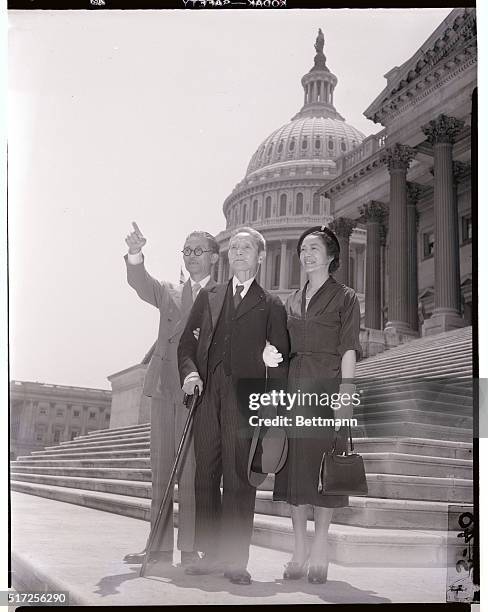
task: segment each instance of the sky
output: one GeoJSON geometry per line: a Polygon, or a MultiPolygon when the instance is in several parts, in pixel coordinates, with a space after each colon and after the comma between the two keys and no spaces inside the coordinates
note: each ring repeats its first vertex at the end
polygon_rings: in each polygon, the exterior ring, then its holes
{"type": "Polygon", "coordinates": [[[339,78],[333,102],[346,121],[368,135],[383,129],[361,115],[386,85],[383,75],[409,58],[449,13],[449,9],[330,10],[272,11],[55,11],[9,12],[8,96],[9,112],[9,200],[10,379],[110,389],[107,376],[139,363],[156,337],[159,312],[141,301],[127,284],[123,256],[126,251],[125,238],[135,220],[148,240],[145,250],[147,268],[155,278],[178,281],[182,260],[180,252],[186,235],[196,228],[216,234],[226,228],[221,205],[244,175],[251,156],[268,134],[289,121],[304,103],[300,78],[313,67],[314,44],[319,26],[324,30],[327,66],[339,78]]]}

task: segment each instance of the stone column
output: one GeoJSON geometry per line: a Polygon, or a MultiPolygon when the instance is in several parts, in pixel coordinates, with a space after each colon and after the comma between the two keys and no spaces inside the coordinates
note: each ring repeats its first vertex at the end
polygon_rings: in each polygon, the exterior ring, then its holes
{"type": "Polygon", "coordinates": [[[435,288],[433,316],[424,323],[423,331],[426,336],[458,328],[466,325],[461,315],[460,291],[459,236],[457,204],[454,184],[452,151],[454,142],[464,123],[458,119],[441,114],[438,118],[423,126],[422,130],[433,147],[434,157],[434,235],[435,239],[434,254],[435,288]]]}
{"type": "Polygon", "coordinates": [[[303,288],[307,279],[306,273],[303,266],[302,266],[300,262],[300,288],[303,288]]]}
{"type": "Polygon", "coordinates": [[[265,288],[266,278],[266,266],[267,256],[261,264],[260,263],[259,274],[259,283],[262,288],[265,288]]]}
{"type": "Polygon", "coordinates": [[[418,267],[417,240],[418,214],[416,206],[422,190],[421,186],[415,183],[407,182],[407,231],[408,253],[408,265],[407,269],[408,283],[407,293],[408,313],[408,322],[413,331],[418,332],[418,267]]]}
{"type": "Polygon", "coordinates": [[[385,151],[384,159],[387,164],[390,175],[390,196],[389,219],[390,242],[389,255],[389,290],[388,321],[384,330],[391,334],[406,335],[412,335],[413,331],[409,325],[407,302],[408,282],[407,270],[408,260],[408,247],[407,234],[405,230],[407,226],[407,196],[406,175],[411,161],[416,153],[411,147],[397,143],[392,147],[388,147],[385,151]]]}
{"type": "Polygon", "coordinates": [[[361,220],[366,223],[366,277],[365,300],[365,327],[378,330],[382,329],[381,268],[381,229],[387,215],[387,208],[383,203],[376,201],[372,201],[364,205],[359,210],[361,220]]]}
{"type": "Polygon", "coordinates": [[[345,217],[339,217],[330,223],[329,227],[337,236],[340,247],[340,266],[334,276],[338,282],[342,283],[347,286],[349,286],[349,255],[350,237],[357,223],[353,220],[345,217]]]}
{"type": "Polygon", "coordinates": [[[287,247],[287,243],[285,239],[281,241],[280,266],[280,273],[279,290],[286,290],[288,287],[288,272],[287,247]]]}

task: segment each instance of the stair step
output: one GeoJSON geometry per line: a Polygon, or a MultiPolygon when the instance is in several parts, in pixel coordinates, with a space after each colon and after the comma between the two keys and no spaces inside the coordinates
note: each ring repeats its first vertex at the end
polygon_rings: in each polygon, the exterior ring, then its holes
{"type": "Polygon", "coordinates": [[[361,393],[360,397],[362,405],[373,406],[390,406],[401,405],[410,403],[422,406],[423,409],[436,409],[437,405],[442,410],[456,410],[472,412],[473,408],[473,397],[469,395],[457,395],[427,390],[420,390],[416,392],[407,390],[394,392],[390,391],[382,393],[377,393],[374,390],[361,393]]]}
{"type": "MultiPolygon", "coordinates": [[[[348,507],[334,509],[332,524],[349,525],[379,529],[420,529],[435,530],[448,529],[449,508],[453,508],[451,504],[445,502],[431,501],[403,500],[350,496],[348,507]]],[[[272,501],[272,491],[258,491],[255,508],[256,513],[275,516],[291,517],[291,506],[284,502],[272,501]]],[[[310,505],[307,512],[308,520],[313,520],[313,510],[310,505]]],[[[473,505],[465,504],[466,509],[470,509],[473,505]]]]}
{"type": "Polygon", "coordinates": [[[107,452],[113,450],[122,450],[128,452],[134,450],[141,450],[149,448],[150,442],[148,439],[147,441],[135,443],[125,443],[122,441],[112,444],[105,444],[85,446],[61,447],[46,447],[45,449],[38,451],[34,451],[30,454],[34,456],[41,456],[42,454],[65,455],[76,453],[107,452]]]}
{"type": "Polygon", "coordinates": [[[380,437],[372,438],[353,438],[355,450],[361,454],[368,452],[396,452],[403,454],[423,455],[433,457],[444,457],[464,459],[472,459],[473,456],[472,443],[468,442],[462,442],[421,438],[406,438],[400,437],[394,438],[380,437]]]}
{"type": "Polygon", "coordinates": [[[22,475],[51,476],[60,477],[69,477],[74,476],[92,478],[107,478],[138,481],[141,480],[151,482],[151,471],[150,467],[142,466],[129,467],[124,465],[123,467],[79,466],[68,467],[66,466],[58,466],[40,467],[30,466],[23,468],[15,468],[11,470],[11,477],[13,478],[22,475]]]}
{"type": "MultiPolygon", "coordinates": [[[[387,423],[408,422],[417,424],[424,423],[434,426],[439,425],[449,427],[463,428],[472,432],[473,422],[473,417],[468,415],[461,415],[444,412],[434,411],[424,411],[417,406],[416,409],[404,408],[389,411],[385,410],[377,412],[374,407],[370,407],[367,412],[359,411],[354,413],[354,417],[358,420],[358,426],[380,423],[387,423]]],[[[365,406],[360,407],[364,410],[365,406]]]]}
{"type": "Polygon", "coordinates": [[[115,457],[123,458],[124,457],[131,458],[140,457],[144,458],[149,456],[150,452],[149,445],[145,449],[131,450],[127,451],[123,450],[116,450],[95,452],[65,453],[48,453],[41,455],[35,455],[21,456],[16,459],[20,462],[29,461],[61,460],[65,460],[82,459],[88,457],[108,458],[115,457]]]}
{"type": "MultiPolygon", "coordinates": [[[[150,427],[150,422],[134,425],[122,426],[110,428],[110,432],[125,433],[125,432],[129,433],[136,433],[149,427],[150,427]]],[[[81,437],[97,437],[107,432],[107,429],[101,429],[99,430],[93,430],[84,436],[81,437]]]]}
{"type": "MultiPolygon", "coordinates": [[[[407,475],[367,473],[368,497],[386,498],[391,499],[437,501],[468,503],[472,502],[473,484],[471,480],[458,478],[444,477],[446,478],[407,475]]],[[[273,491],[274,475],[269,475],[259,489],[273,491]]]]}
{"type": "MultiPolygon", "coordinates": [[[[366,452],[361,452],[365,465],[366,472],[410,475],[415,476],[453,477],[472,479],[473,470],[472,460],[440,457],[431,457],[424,455],[405,454],[396,452],[366,452]]],[[[100,465],[92,461],[77,462],[75,466],[63,462],[48,466],[38,466],[35,462],[28,465],[12,463],[11,468],[11,474],[45,474],[65,476],[88,476],[97,478],[112,477],[112,474],[124,474],[115,476],[117,478],[133,478],[137,480],[150,480],[150,463],[148,459],[144,465],[136,464],[128,466],[126,462],[118,465],[113,463],[100,465]],[[147,475],[143,478],[139,476],[141,469],[147,475]]]]}
{"type": "Polygon", "coordinates": [[[377,422],[353,428],[353,436],[370,438],[383,436],[388,438],[395,435],[401,430],[402,436],[410,438],[422,438],[440,440],[466,442],[471,442],[473,437],[473,430],[464,428],[440,425],[433,425],[429,423],[424,423],[400,421],[394,423],[390,422],[377,422]]]}
{"type": "MultiPolygon", "coordinates": [[[[329,532],[329,557],[331,562],[346,565],[366,566],[415,567],[445,567],[447,560],[446,554],[448,533],[444,531],[430,530],[375,529],[337,524],[331,524],[329,532]]],[[[17,482],[12,482],[13,491],[29,494],[141,519],[148,521],[150,513],[150,499],[141,498],[37,484],[17,482]]],[[[293,545],[293,533],[291,521],[288,517],[272,516],[257,513],[254,517],[253,544],[284,551],[291,552],[293,545]]],[[[310,538],[313,532],[313,523],[309,521],[306,527],[310,538]]]]}
{"type": "Polygon", "coordinates": [[[133,438],[126,438],[122,436],[115,441],[101,441],[95,442],[91,441],[75,443],[75,440],[68,442],[63,442],[58,445],[45,447],[45,450],[66,450],[90,448],[96,449],[101,447],[114,445],[131,447],[133,445],[142,444],[146,444],[150,442],[150,434],[133,438]]]}

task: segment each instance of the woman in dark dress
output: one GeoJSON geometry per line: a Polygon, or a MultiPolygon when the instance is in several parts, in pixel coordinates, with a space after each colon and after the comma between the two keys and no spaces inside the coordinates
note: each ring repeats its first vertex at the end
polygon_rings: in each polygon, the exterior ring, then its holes
{"type": "MultiPolygon", "coordinates": [[[[286,304],[291,345],[288,385],[288,392],[317,393],[319,397],[327,397],[319,394],[354,393],[353,381],[356,361],[360,354],[359,332],[360,326],[360,311],[358,299],[354,291],[336,281],[331,275],[339,266],[339,243],[334,233],[323,225],[305,231],[299,239],[297,249],[301,263],[307,275],[305,286],[291,295],[286,304]]],[[[322,425],[297,427],[288,428],[289,447],[287,460],[283,469],[276,475],[273,499],[290,503],[295,540],[292,559],[286,564],[283,578],[288,579],[299,579],[308,572],[308,580],[313,583],[325,583],[327,578],[328,555],[327,536],[334,507],[349,506],[348,496],[328,495],[319,494],[317,489],[319,469],[323,453],[331,448],[335,438],[337,453],[346,450],[347,429],[322,425]],[[313,506],[315,529],[313,544],[309,549],[307,538],[307,514],[309,505],[313,506]]],[[[295,407],[286,413],[295,421],[296,416],[342,419],[352,417],[352,406],[341,405],[339,409],[310,403],[309,405],[295,407]]],[[[274,367],[282,358],[273,346],[267,345],[263,357],[268,366],[274,367]]]]}

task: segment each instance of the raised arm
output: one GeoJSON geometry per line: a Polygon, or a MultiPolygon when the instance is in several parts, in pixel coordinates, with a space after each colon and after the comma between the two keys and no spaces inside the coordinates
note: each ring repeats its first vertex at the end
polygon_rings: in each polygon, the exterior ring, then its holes
{"type": "Polygon", "coordinates": [[[167,296],[167,291],[166,287],[148,273],[144,265],[144,257],[142,253],[142,249],[147,241],[139,228],[135,222],[132,223],[134,230],[126,238],[126,243],[129,248],[128,253],[124,257],[127,268],[127,280],[129,284],[137,293],[141,299],[158,308],[160,308],[167,296]]]}

